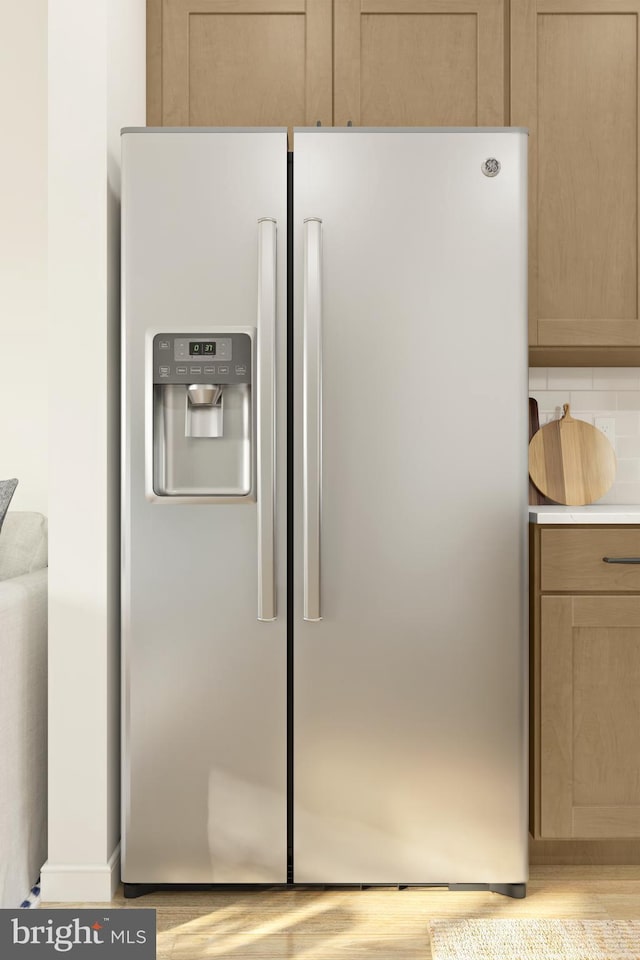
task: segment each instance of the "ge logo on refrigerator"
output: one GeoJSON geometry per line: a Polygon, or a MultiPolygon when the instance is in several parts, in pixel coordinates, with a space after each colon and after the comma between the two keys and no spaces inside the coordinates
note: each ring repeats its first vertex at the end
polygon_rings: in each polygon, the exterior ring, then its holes
{"type": "Polygon", "coordinates": [[[495,158],[487,158],[482,164],[481,168],[484,175],[491,178],[497,176],[501,168],[500,162],[495,158]]]}

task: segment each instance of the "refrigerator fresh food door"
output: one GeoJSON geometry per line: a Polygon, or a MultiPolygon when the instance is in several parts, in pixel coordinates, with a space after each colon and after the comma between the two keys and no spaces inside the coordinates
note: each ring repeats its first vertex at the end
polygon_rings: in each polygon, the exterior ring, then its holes
{"type": "Polygon", "coordinates": [[[287,873],[286,821],[286,290],[287,130],[202,130],[186,128],[124,131],[122,201],[123,278],[122,617],[123,655],[122,878],[127,884],[285,882],[287,873]]]}
{"type": "Polygon", "coordinates": [[[295,131],[295,662],[294,879],[312,883],[523,883],[526,879],[526,621],[527,413],[526,290],[526,134],[518,131],[307,129],[295,131]]]}

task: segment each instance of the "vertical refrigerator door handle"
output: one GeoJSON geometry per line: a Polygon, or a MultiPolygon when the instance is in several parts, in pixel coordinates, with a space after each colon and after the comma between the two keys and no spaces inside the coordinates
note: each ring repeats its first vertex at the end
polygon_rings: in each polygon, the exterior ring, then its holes
{"type": "Polygon", "coordinates": [[[258,307],[257,322],[256,409],[257,533],[258,559],[258,621],[272,621],[276,619],[275,558],[275,476],[276,454],[276,240],[277,223],[274,219],[264,218],[258,221],[258,307]]]}
{"type": "Polygon", "coordinates": [[[304,303],[303,326],[303,616],[306,621],[321,621],[320,579],[322,464],[322,220],[315,218],[304,220],[304,303]]]}

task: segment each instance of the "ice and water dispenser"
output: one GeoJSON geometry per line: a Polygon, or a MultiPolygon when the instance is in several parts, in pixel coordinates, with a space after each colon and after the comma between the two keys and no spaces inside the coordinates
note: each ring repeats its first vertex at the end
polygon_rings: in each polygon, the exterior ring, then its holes
{"type": "Polygon", "coordinates": [[[246,331],[199,334],[167,333],[155,335],[153,342],[153,490],[157,497],[249,497],[252,491],[252,437],[253,427],[252,404],[252,335],[246,331]]]}

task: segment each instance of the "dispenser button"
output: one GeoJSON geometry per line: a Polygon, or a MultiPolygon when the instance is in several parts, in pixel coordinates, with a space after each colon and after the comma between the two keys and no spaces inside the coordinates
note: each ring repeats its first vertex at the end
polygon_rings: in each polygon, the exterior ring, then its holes
{"type": "Polygon", "coordinates": [[[242,376],[246,375],[247,371],[247,369],[246,365],[242,364],[243,365],[236,365],[235,367],[235,371],[236,375],[242,376]]]}
{"type": "Polygon", "coordinates": [[[160,372],[160,377],[168,377],[170,374],[171,370],[170,366],[160,366],[159,370],[160,372]]]}
{"type": "Polygon", "coordinates": [[[204,373],[207,374],[215,374],[216,370],[215,366],[205,366],[204,369],[204,373]]]}
{"type": "Polygon", "coordinates": [[[188,371],[188,370],[187,366],[176,366],[176,375],[187,375],[188,371]]]}
{"type": "Polygon", "coordinates": [[[200,366],[191,366],[190,369],[190,374],[200,374],[202,371],[202,367],[200,366]]]}
{"type": "Polygon", "coordinates": [[[218,375],[228,375],[229,373],[229,366],[227,365],[219,365],[218,368],[218,375]]]}

